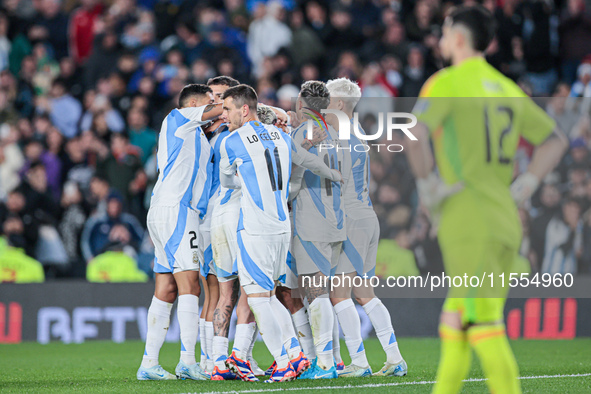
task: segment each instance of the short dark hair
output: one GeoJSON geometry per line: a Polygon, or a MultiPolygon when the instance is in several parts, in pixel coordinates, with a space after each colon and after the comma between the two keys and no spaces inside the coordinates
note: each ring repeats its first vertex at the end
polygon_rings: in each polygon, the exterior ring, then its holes
{"type": "Polygon", "coordinates": [[[451,26],[457,25],[461,25],[468,29],[472,37],[473,45],[475,50],[482,52],[486,49],[494,37],[496,28],[496,24],[493,16],[487,9],[480,5],[475,5],[471,6],[461,6],[452,10],[448,17],[451,22],[451,26]]]}
{"type": "Polygon", "coordinates": [[[222,99],[231,98],[236,102],[236,106],[248,105],[250,109],[256,113],[257,109],[258,101],[258,97],[255,91],[251,86],[244,84],[240,84],[230,88],[225,91],[222,96],[222,99]]]}
{"type": "Polygon", "coordinates": [[[209,86],[202,84],[189,84],[184,87],[181,92],[179,96],[179,107],[184,107],[189,99],[194,96],[200,96],[205,95],[209,92],[213,92],[209,86]]]}
{"type": "Polygon", "coordinates": [[[211,78],[207,81],[207,86],[217,85],[221,85],[231,87],[237,86],[241,83],[239,81],[231,77],[227,76],[219,76],[211,78]]]}
{"type": "Polygon", "coordinates": [[[305,103],[311,108],[316,111],[327,108],[330,102],[330,93],[325,83],[320,81],[305,81],[301,86],[300,96],[304,99],[305,103]]]}

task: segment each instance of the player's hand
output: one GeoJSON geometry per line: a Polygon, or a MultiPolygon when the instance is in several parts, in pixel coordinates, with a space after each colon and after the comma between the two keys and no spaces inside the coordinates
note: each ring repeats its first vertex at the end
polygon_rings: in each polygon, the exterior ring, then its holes
{"type": "Polygon", "coordinates": [[[510,188],[511,194],[514,200],[519,207],[526,201],[530,198],[537,189],[539,185],[540,181],[537,177],[529,172],[525,172],[517,177],[517,178],[513,183],[510,188]]]}
{"type": "Polygon", "coordinates": [[[327,132],[322,128],[314,125],[313,130],[313,138],[309,141],[314,145],[315,145],[323,141],[327,138],[327,132]]]}
{"type": "Polygon", "coordinates": [[[432,216],[438,216],[441,208],[441,205],[445,199],[461,191],[464,187],[463,183],[457,183],[453,185],[448,185],[439,178],[435,173],[431,173],[427,178],[421,178],[417,179],[417,187],[420,200],[432,216]]]}
{"type": "Polygon", "coordinates": [[[338,183],[344,184],[344,181],[341,172],[335,169],[334,168],[331,172],[333,176],[332,175],[331,181],[336,182],[340,182],[338,183]]]}

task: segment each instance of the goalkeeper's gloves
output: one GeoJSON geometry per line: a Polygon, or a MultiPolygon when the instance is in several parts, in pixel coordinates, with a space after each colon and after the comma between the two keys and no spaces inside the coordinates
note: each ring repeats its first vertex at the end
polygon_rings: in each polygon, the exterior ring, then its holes
{"type": "Polygon", "coordinates": [[[539,185],[540,181],[538,177],[529,172],[525,172],[517,177],[510,187],[511,194],[515,202],[520,206],[526,201],[530,198],[537,189],[539,185]]]}
{"type": "Polygon", "coordinates": [[[443,201],[450,196],[457,193],[463,189],[464,185],[461,183],[457,183],[453,185],[448,185],[439,178],[435,173],[431,173],[425,178],[418,178],[416,183],[420,200],[433,217],[438,215],[443,201]]]}

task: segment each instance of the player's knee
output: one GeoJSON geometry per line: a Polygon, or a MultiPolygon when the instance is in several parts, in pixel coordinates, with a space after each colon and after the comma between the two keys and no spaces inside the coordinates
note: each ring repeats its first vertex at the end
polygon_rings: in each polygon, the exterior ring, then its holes
{"type": "Polygon", "coordinates": [[[440,316],[440,323],[449,327],[457,330],[461,330],[462,328],[462,322],[460,313],[457,312],[443,311],[440,316]]]}

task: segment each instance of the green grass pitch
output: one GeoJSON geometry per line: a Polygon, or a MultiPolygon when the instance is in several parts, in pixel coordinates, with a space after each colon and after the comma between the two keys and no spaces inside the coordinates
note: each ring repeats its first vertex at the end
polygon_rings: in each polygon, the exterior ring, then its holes
{"type": "MultiPolygon", "coordinates": [[[[435,376],[439,353],[439,343],[437,339],[417,338],[400,338],[400,347],[409,367],[409,375],[402,378],[346,378],[318,381],[299,381],[269,385],[261,383],[196,381],[139,382],[134,378],[143,353],[143,343],[137,341],[120,344],[100,341],[66,345],[58,343],[43,345],[35,343],[27,343],[16,345],[0,345],[0,392],[76,392],[91,393],[134,392],[138,393],[231,392],[274,390],[286,389],[298,393],[321,393],[323,386],[335,393],[338,385],[341,394],[356,393],[376,393],[396,391],[430,393],[435,376]]],[[[591,339],[577,339],[570,341],[547,341],[521,340],[511,342],[523,377],[533,377],[521,380],[523,391],[533,393],[591,393],[591,339]],[[573,375],[582,374],[587,376],[547,377],[555,375],[573,375]]],[[[365,346],[372,368],[377,371],[386,359],[377,339],[365,340],[365,346]]],[[[179,344],[164,344],[159,361],[168,371],[173,372],[178,360],[179,344]]],[[[271,357],[262,342],[258,342],[255,348],[255,356],[263,369],[271,363],[271,357]]],[[[486,383],[481,380],[464,383],[464,392],[477,393],[487,392],[486,383]]],[[[469,378],[483,378],[480,367],[475,359],[469,378]]],[[[348,363],[347,350],[342,342],[341,352],[348,363]]]]}

